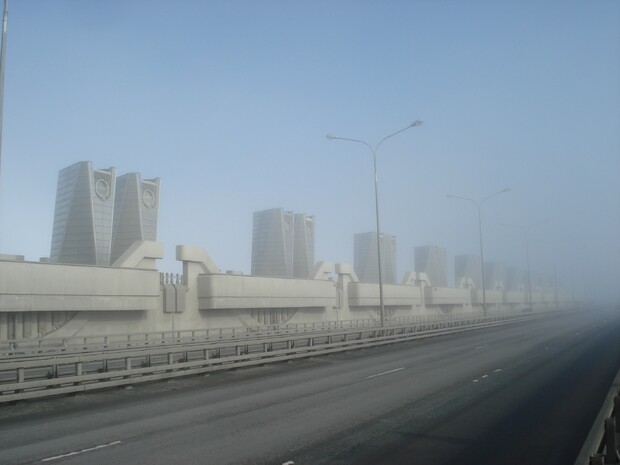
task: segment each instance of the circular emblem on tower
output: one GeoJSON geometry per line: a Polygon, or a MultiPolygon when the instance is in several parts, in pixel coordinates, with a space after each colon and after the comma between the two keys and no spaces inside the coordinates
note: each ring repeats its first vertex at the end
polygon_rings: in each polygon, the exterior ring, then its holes
{"type": "Polygon", "coordinates": [[[148,208],[154,208],[155,206],[155,197],[154,193],[150,190],[149,189],[145,189],[142,194],[142,198],[144,205],[148,208]]]}
{"type": "Polygon", "coordinates": [[[98,179],[95,184],[95,192],[98,198],[102,200],[106,200],[109,198],[110,194],[110,187],[108,183],[103,179],[98,179]]]}

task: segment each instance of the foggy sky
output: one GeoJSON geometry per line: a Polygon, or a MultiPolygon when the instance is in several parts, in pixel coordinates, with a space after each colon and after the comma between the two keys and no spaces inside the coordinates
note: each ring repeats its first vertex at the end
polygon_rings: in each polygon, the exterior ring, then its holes
{"type": "Polygon", "coordinates": [[[223,270],[250,271],[253,211],[278,207],[316,216],[316,260],[353,263],[353,233],[375,230],[372,156],[362,145],[326,140],[325,133],[365,140],[372,144],[419,118],[426,122],[385,142],[378,155],[382,231],[397,236],[398,276],[413,268],[413,246],[434,244],[447,248],[451,271],[454,254],[479,254],[477,214],[474,205],[445,197],[449,194],[479,199],[510,186],[512,190],[483,204],[485,260],[525,267],[524,231],[503,224],[527,225],[550,219],[530,232],[531,269],[551,274],[554,254],[560,280],[586,298],[602,297],[620,300],[620,58],[620,3],[614,0],[525,2],[338,1],[295,2],[283,1],[21,1],[9,5],[3,145],[0,185],[0,253],[23,254],[30,261],[49,256],[58,170],[78,161],[91,159],[97,168],[117,167],[119,174],[138,171],[146,178],[161,177],[161,198],[158,239],[166,245],[161,271],[180,271],[174,257],[176,244],[202,245],[223,270]]]}

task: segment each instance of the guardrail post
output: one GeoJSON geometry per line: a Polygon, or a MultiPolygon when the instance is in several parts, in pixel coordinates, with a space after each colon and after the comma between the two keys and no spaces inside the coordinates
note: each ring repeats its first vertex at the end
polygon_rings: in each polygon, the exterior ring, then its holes
{"type": "Polygon", "coordinates": [[[203,352],[204,361],[205,360],[209,360],[210,356],[210,351],[207,349],[206,348],[203,352]]]}
{"type": "Polygon", "coordinates": [[[610,464],[616,464],[620,461],[620,457],[618,453],[617,447],[616,434],[616,429],[615,418],[611,417],[605,419],[605,440],[606,446],[605,463],[610,464]]]}
{"type": "Polygon", "coordinates": [[[76,362],[75,366],[75,370],[76,376],[81,376],[82,374],[82,362],[76,362]]]}
{"type": "Polygon", "coordinates": [[[21,367],[17,369],[18,384],[19,383],[23,383],[24,381],[24,369],[25,368],[21,367]]]}
{"type": "Polygon", "coordinates": [[[126,357],[125,360],[125,366],[126,370],[131,370],[132,366],[131,359],[130,357],[126,357]]]}

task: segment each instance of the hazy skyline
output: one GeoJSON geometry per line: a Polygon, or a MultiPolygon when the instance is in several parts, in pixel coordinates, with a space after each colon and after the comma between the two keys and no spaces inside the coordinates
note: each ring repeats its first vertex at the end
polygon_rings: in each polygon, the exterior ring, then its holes
{"type": "Polygon", "coordinates": [[[353,234],[375,230],[371,156],[362,145],[326,140],[327,133],[375,142],[419,118],[426,122],[384,143],[378,155],[382,231],[397,237],[398,277],[413,268],[413,247],[432,244],[447,248],[451,276],[454,254],[479,254],[477,217],[474,205],[446,197],[447,193],[479,199],[509,186],[513,190],[484,203],[485,259],[525,267],[524,232],[501,224],[531,224],[550,219],[530,232],[531,269],[551,273],[554,249],[559,276],[567,283],[573,277],[578,290],[619,299],[620,227],[620,5],[619,1],[475,2],[387,1],[293,2],[123,1],[19,1],[9,6],[0,204],[0,253],[21,254],[31,261],[49,255],[58,171],[76,162],[90,159],[96,168],[116,167],[120,173],[139,171],[144,178],[161,177],[158,238],[166,247],[160,271],[180,271],[174,257],[177,243],[203,246],[221,268],[250,272],[253,212],[276,207],[316,216],[316,260],[353,263],[353,234]]]}

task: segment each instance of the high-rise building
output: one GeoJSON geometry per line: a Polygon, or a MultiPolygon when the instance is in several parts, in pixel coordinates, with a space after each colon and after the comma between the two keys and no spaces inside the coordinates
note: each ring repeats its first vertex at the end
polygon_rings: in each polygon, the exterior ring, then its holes
{"type": "Polygon", "coordinates": [[[414,247],[414,271],[426,273],[432,287],[447,287],[447,252],[445,248],[433,245],[414,247]]]}
{"type": "Polygon", "coordinates": [[[308,278],[314,266],[314,225],[315,221],[314,217],[301,214],[295,214],[291,211],[284,211],[281,207],[257,212],[254,212],[253,219],[252,257],[251,274],[261,276],[286,277],[308,278]]]}
{"type": "MultiPolygon", "coordinates": [[[[354,234],[354,270],[361,282],[374,283],[379,283],[379,274],[377,248],[377,237],[376,232],[361,233],[354,234]]],[[[380,237],[381,245],[381,263],[382,281],[386,284],[394,284],[397,282],[396,273],[396,240],[395,236],[381,233],[380,237]]]]}
{"type": "Polygon", "coordinates": [[[160,182],[159,178],[142,180],[139,173],[128,173],[117,178],[112,229],[112,236],[110,264],[114,263],[136,240],[155,240],[157,235],[157,228],[159,197],[159,188],[160,182]]]}
{"type": "Polygon", "coordinates": [[[116,178],[116,168],[102,169],[94,169],[91,161],[82,161],[63,169],[59,173],[50,261],[60,263],[87,264],[101,266],[109,266],[137,240],[156,240],[159,197],[159,179],[142,180],[139,173],[130,173],[116,178]]]}
{"type": "Polygon", "coordinates": [[[115,192],[116,168],[94,169],[91,162],[84,160],[59,171],[50,259],[50,262],[86,264],[105,266],[109,264],[111,248],[111,235],[115,192]]]}
{"type": "Polygon", "coordinates": [[[455,285],[458,286],[462,278],[471,279],[476,289],[482,289],[481,264],[480,256],[466,255],[457,255],[455,258],[455,285]]]}
{"type": "Polygon", "coordinates": [[[294,219],[293,261],[293,276],[299,278],[309,278],[314,268],[315,217],[302,214],[295,214],[294,219]]]}

